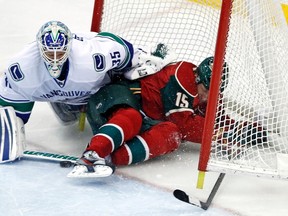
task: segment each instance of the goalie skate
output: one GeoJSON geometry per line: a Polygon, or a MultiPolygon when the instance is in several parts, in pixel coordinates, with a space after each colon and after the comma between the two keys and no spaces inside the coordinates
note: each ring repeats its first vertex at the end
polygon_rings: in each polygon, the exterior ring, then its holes
{"type": "Polygon", "coordinates": [[[115,170],[115,167],[111,165],[100,164],[96,164],[92,166],[82,165],[78,165],[74,166],[73,170],[67,175],[67,177],[72,178],[96,178],[107,177],[113,174],[115,170]]]}

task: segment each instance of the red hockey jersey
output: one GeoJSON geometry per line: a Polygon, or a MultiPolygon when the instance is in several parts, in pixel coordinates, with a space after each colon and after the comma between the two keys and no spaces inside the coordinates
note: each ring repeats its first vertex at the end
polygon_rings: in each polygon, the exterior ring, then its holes
{"type": "MultiPolygon", "coordinates": [[[[179,128],[181,132],[183,140],[200,143],[202,138],[202,133],[204,125],[204,117],[199,115],[197,111],[199,107],[199,102],[197,90],[197,86],[195,82],[195,75],[194,71],[197,67],[193,64],[188,62],[177,62],[177,63],[169,65],[164,68],[159,72],[151,76],[148,76],[140,80],[141,84],[141,93],[143,110],[147,115],[153,119],[170,121],[176,124],[179,128]]],[[[204,109],[203,113],[205,113],[204,109]]]]}

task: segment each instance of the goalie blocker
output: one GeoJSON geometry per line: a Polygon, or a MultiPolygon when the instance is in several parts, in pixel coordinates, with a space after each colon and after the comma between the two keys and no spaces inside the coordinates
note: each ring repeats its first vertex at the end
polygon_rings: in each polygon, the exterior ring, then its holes
{"type": "Polygon", "coordinates": [[[158,43],[155,47],[146,48],[149,50],[145,52],[145,47],[144,49],[140,49],[138,53],[138,56],[134,56],[133,60],[134,62],[137,58],[138,64],[132,63],[132,65],[136,65],[131,70],[127,71],[124,73],[124,77],[129,80],[134,80],[148,76],[156,73],[169,64],[177,59],[177,56],[174,50],[172,50],[166,45],[162,43],[158,43]]]}
{"type": "Polygon", "coordinates": [[[0,129],[1,133],[0,148],[0,163],[4,163],[13,161],[21,157],[25,148],[26,145],[25,140],[25,133],[23,121],[19,118],[17,117],[13,107],[0,107],[0,129]]]}

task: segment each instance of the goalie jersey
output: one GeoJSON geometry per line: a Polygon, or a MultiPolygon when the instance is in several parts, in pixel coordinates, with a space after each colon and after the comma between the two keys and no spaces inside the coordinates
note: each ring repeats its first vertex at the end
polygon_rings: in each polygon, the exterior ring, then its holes
{"type": "Polygon", "coordinates": [[[112,69],[117,71],[124,70],[132,66],[132,60],[134,53],[134,49],[132,44],[113,34],[104,32],[97,34],[98,33],[88,32],[90,33],[74,35],[68,59],[64,64],[61,75],[61,79],[55,79],[51,77],[41,57],[39,49],[36,41],[30,44],[10,61],[4,76],[2,76],[0,82],[1,86],[0,91],[0,106],[11,106],[15,109],[17,116],[21,118],[25,124],[28,120],[35,101],[60,102],[76,105],[86,104],[88,98],[100,88],[111,81],[107,72],[112,69]]]}

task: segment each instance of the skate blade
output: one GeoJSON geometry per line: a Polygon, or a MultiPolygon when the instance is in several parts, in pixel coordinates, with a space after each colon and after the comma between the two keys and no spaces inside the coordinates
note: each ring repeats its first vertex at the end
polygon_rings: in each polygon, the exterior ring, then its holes
{"type": "Polygon", "coordinates": [[[95,165],[93,166],[94,170],[92,173],[92,171],[88,171],[87,167],[84,165],[76,165],[70,173],[68,173],[67,177],[72,178],[96,178],[107,177],[113,174],[114,170],[112,167],[105,165],[95,165]]]}

